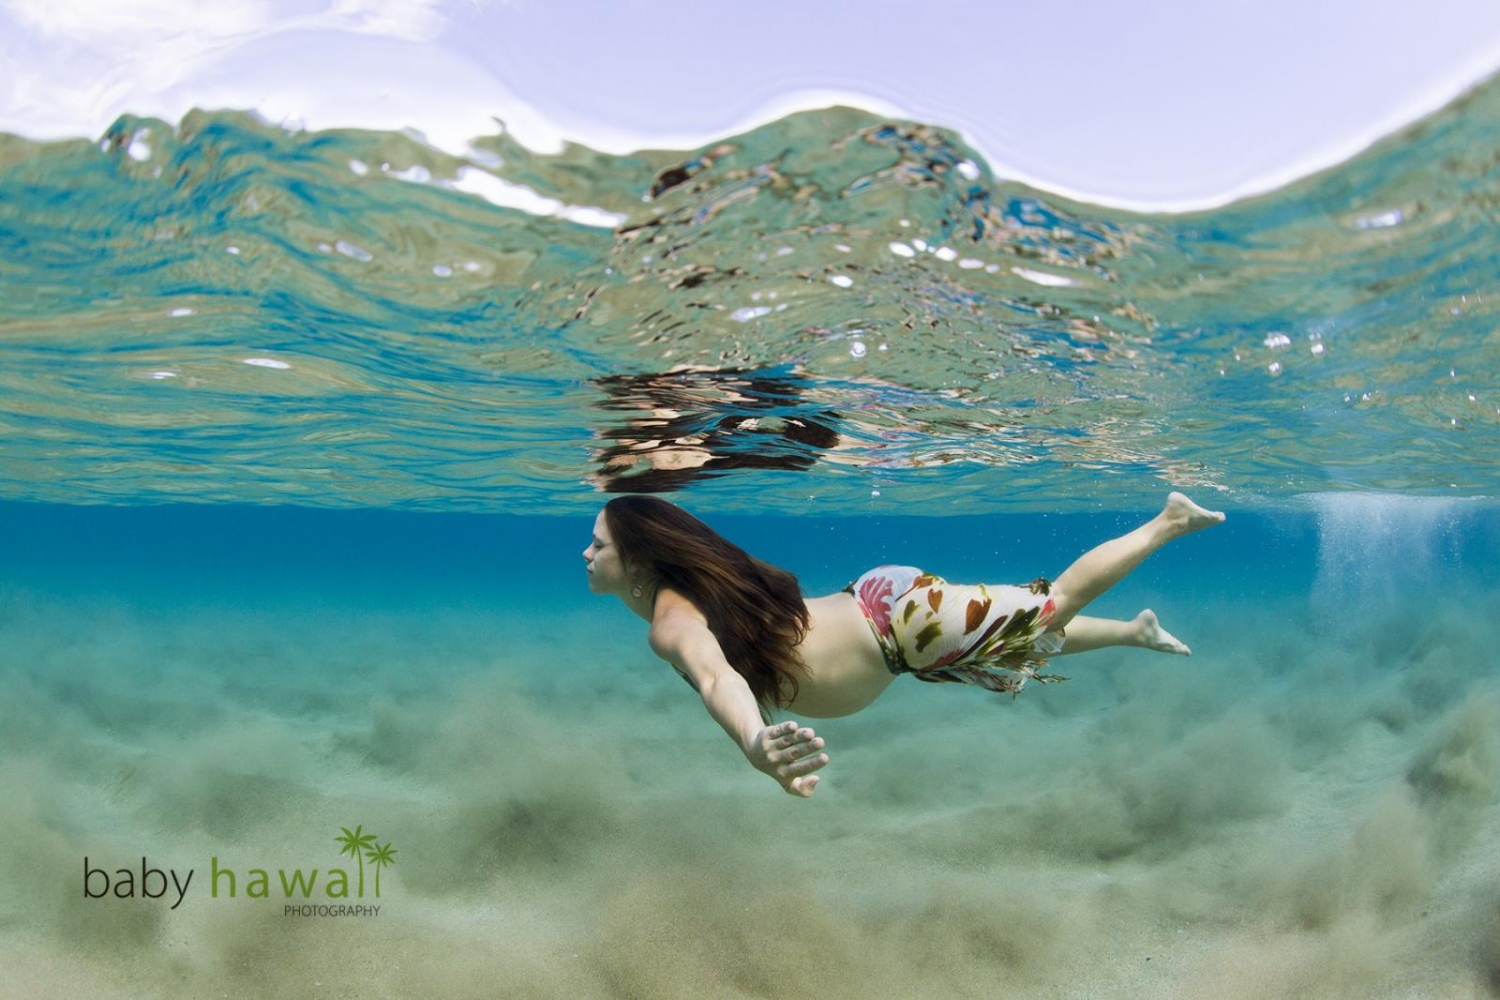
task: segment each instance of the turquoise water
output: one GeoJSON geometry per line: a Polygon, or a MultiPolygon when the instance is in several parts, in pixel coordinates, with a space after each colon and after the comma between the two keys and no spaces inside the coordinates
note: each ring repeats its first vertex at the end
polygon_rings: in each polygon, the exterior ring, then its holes
{"type": "Polygon", "coordinates": [[[1500,393],[1492,292],[1500,88],[1492,84],[1347,164],[1264,197],[1195,216],[1137,216],[1063,201],[1000,181],[950,132],[846,110],[798,114],[704,150],[535,156],[499,135],[456,160],[399,133],[294,133],[231,112],[118,122],[99,142],[0,141],[0,830],[0,994],[19,996],[770,996],[794,988],[828,996],[1491,996],[1500,971],[1496,560],[1500,393]],[[1121,618],[1149,606],[1196,652],[1191,660],[1113,649],[1058,661],[1069,681],[1009,699],[900,681],[865,713],[817,724],[833,760],[813,801],[792,800],[749,769],[617,602],[588,595],[579,556],[606,493],[662,491],[823,594],[880,562],[916,563],[956,580],[1030,580],[1134,525],[1176,487],[1230,514],[1226,525],[1173,544],[1090,610],[1121,618]],[[356,824],[396,847],[374,916],[287,914],[276,870],[351,867],[334,838],[356,824]],[[145,868],[196,873],[180,903],[89,892],[145,858],[145,868]],[[238,873],[237,898],[209,894],[213,865],[238,873]],[[275,899],[245,897],[255,867],[268,869],[275,899]]]}
{"type": "Polygon", "coordinates": [[[1465,497],[1494,495],[1500,403],[1495,384],[1493,207],[1500,194],[1487,153],[1500,130],[1500,90],[1493,85],[1333,171],[1214,213],[1152,218],[1070,204],[1000,181],[950,133],[845,110],[798,114],[707,150],[608,157],[575,146],[556,157],[532,155],[499,135],[458,161],[400,134],[288,132],[241,115],[192,113],[178,126],[124,118],[98,143],[0,144],[0,257],[6,345],[2,498],[67,504],[196,501],[582,514],[595,502],[588,487],[671,489],[691,485],[708,509],[778,512],[900,510],[936,496],[961,513],[1074,510],[1155,504],[1163,481],[1210,492],[1229,505],[1279,504],[1306,493],[1358,491],[1465,497]],[[490,204],[503,182],[553,203],[542,216],[490,204]]]}

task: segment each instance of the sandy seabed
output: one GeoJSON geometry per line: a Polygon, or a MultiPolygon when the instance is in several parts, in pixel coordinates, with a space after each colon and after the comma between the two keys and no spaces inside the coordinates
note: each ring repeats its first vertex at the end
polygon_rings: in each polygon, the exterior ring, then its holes
{"type": "Polygon", "coordinates": [[[0,592],[0,989],[4,997],[987,997],[1488,997],[1500,995],[1500,696],[1497,692],[1500,602],[1492,593],[1446,594],[1443,608],[1317,609],[1304,596],[1208,605],[1186,597],[1155,603],[1165,623],[1197,649],[1191,660],[1125,649],[1054,661],[1069,683],[1030,689],[1015,703],[971,689],[900,681],[868,712],[818,724],[833,760],[813,801],[793,800],[744,764],[683,683],[645,648],[644,625],[607,600],[550,609],[532,593],[508,602],[391,607],[325,599],[250,603],[137,591],[113,596],[7,584],[0,592]],[[312,895],[311,903],[379,903],[378,916],[286,916],[277,869],[356,869],[334,838],[357,824],[397,851],[359,900],[312,895]],[[95,867],[195,871],[182,900],[85,896],[84,857],[95,867]],[[239,875],[238,896],[208,894],[211,858],[239,875]],[[245,898],[249,868],[270,871],[271,899],[245,898]]]}

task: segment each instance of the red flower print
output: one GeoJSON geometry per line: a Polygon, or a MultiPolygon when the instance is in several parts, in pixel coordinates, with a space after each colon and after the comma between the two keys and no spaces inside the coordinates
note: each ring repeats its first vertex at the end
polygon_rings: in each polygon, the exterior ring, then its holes
{"type": "Polygon", "coordinates": [[[894,587],[893,581],[888,577],[881,575],[872,575],[859,587],[859,599],[870,621],[881,636],[889,636],[891,632],[890,625],[890,610],[894,587]]]}
{"type": "Polygon", "coordinates": [[[982,601],[971,599],[966,609],[965,635],[974,632],[982,625],[992,604],[991,599],[987,598],[982,601]]]}
{"type": "Polygon", "coordinates": [[[946,666],[958,660],[967,653],[971,651],[968,647],[960,646],[948,652],[937,658],[924,668],[924,670],[935,670],[946,666]]]}

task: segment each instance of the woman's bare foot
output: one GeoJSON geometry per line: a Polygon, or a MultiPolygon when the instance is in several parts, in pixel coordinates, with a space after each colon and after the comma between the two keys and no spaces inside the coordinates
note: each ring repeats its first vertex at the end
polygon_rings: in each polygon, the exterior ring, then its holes
{"type": "Polygon", "coordinates": [[[1191,655],[1190,648],[1170,633],[1161,627],[1156,615],[1150,608],[1140,612],[1131,623],[1136,628],[1140,647],[1162,652],[1183,655],[1191,655]]]}
{"type": "Polygon", "coordinates": [[[1180,492],[1171,492],[1161,515],[1171,524],[1175,536],[1185,535],[1224,522],[1226,514],[1205,509],[1180,492]]]}

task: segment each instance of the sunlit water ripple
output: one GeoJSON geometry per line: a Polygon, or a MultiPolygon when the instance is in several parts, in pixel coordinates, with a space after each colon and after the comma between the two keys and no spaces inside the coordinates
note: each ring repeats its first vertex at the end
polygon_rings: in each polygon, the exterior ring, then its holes
{"type": "Polygon", "coordinates": [[[1493,83],[1345,165],[1264,197],[1193,216],[1144,216],[1068,202],[995,178],[951,132],[844,109],[802,113],[696,151],[609,156],[574,146],[555,156],[533,154],[503,135],[477,141],[471,158],[452,158],[403,133],[287,131],[239,113],[190,113],[181,124],[122,118],[99,143],[0,140],[0,499],[65,503],[223,502],[549,512],[591,510],[600,491],[683,491],[720,510],[825,511],[981,512],[1145,506],[1170,483],[1227,504],[1276,505],[1311,492],[1368,491],[1451,497],[1494,496],[1500,471],[1500,342],[1493,303],[1500,85],[1493,83]]]}

